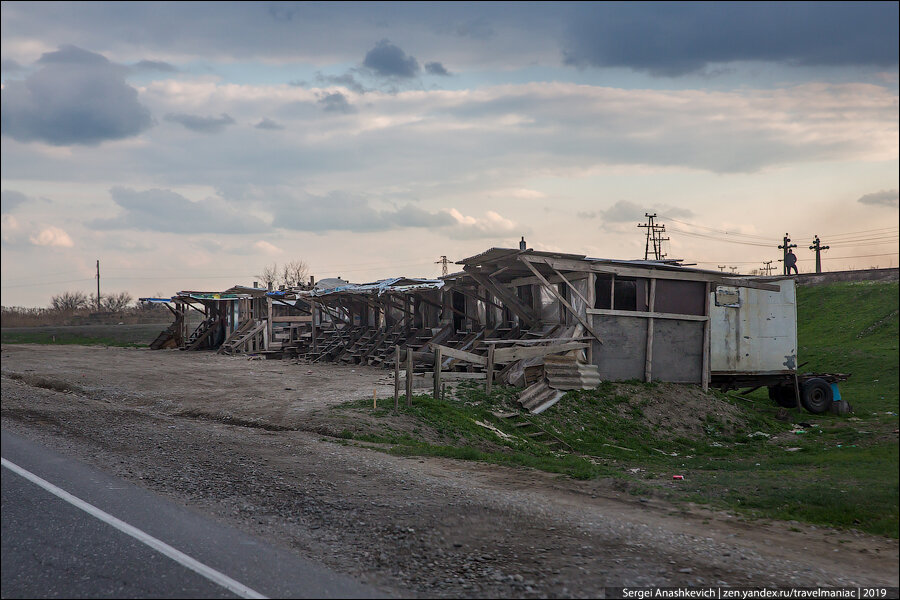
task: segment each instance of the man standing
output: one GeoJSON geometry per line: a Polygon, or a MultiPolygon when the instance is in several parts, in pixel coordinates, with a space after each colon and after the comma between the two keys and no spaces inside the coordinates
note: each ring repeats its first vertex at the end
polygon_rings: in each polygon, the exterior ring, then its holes
{"type": "Polygon", "coordinates": [[[784,258],[784,262],[786,270],[786,274],[790,274],[790,273],[793,268],[794,274],[799,274],[798,269],[796,265],[797,261],[797,257],[790,248],[784,258]]]}

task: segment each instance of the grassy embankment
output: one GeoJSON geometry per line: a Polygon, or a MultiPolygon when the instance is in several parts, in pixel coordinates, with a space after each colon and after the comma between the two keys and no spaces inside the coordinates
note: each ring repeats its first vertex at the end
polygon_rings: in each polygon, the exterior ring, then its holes
{"type": "Polygon", "coordinates": [[[527,417],[534,425],[515,427],[522,419],[500,419],[491,413],[514,409],[517,390],[499,389],[488,398],[476,385],[461,388],[454,399],[439,401],[427,395],[416,395],[410,408],[402,402],[399,416],[390,407],[372,411],[371,400],[352,402],[334,410],[330,416],[344,428],[341,437],[399,454],[433,455],[531,467],[583,479],[609,478],[614,486],[640,496],[653,495],[673,501],[693,501],[736,511],[746,516],[799,521],[898,537],[898,283],[842,283],[798,288],[800,356],[804,371],[853,373],[839,389],[856,411],[850,418],[779,409],[770,402],[764,389],[742,397],[711,392],[703,397],[696,389],[665,384],[605,383],[598,390],[571,392],[542,415],[527,417]],[[562,442],[555,451],[526,433],[540,430],[562,442]],[[684,475],[684,481],[672,481],[675,474],[684,475]]]}

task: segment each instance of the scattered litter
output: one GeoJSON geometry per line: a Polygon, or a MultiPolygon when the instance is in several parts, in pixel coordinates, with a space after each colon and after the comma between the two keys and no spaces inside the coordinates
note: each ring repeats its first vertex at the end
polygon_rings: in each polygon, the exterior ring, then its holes
{"type": "Polygon", "coordinates": [[[756,431],[756,432],[749,434],[748,433],[748,437],[753,438],[762,437],[767,438],[771,437],[770,434],[760,431],[756,431]]]}
{"type": "Polygon", "coordinates": [[[792,431],[792,433],[797,434],[805,434],[806,432],[805,430],[801,429],[796,429],[792,431]]]}
{"type": "Polygon", "coordinates": [[[627,469],[629,472],[635,474],[643,471],[644,469],[639,468],[637,467],[633,467],[635,468],[631,468],[627,469]]]}
{"type": "Polygon", "coordinates": [[[511,436],[491,425],[477,420],[473,420],[476,424],[489,430],[495,433],[499,437],[506,440],[513,439],[513,436],[511,436]]]}
{"type": "Polygon", "coordinates": [[[682,475],[673,475],[673,480],[684,480],[684,476],[682,475]]]}
{"type": "Polygon", "coordinates": [[[794,452],[799,451],[802,449],[799,447],[792,447],[788,448],[785,448],[785,451],[788,452],[794,452]]]}
{"type": "Polygon", "coordinates": [[[723,444],[722,444],[718,442],[713,442],[709,445],[712,447],[723,447],[723,444]]]}
{"type": "Polygon", "coordinates": [[[654,448],[652,448],[653,450],[665,455],[674,457],[678,456],[678,454],[674,452],[672,453],[668,453],[662,450],[654,448]]]}
{"type": "Polygon", "coordinates": [[[813,427],[813,425],[809,423],[803,422],[802,422],[798,424],[800,427],[804,427],[808,428],[813,427]]]}
{"type": "Polygon", "coordinates": [[[610,444],[604,442],[603,446],[610,447],[614,448],[631,452],[633,452],[636,450],[632,449],[623,447],[610,444]]]}

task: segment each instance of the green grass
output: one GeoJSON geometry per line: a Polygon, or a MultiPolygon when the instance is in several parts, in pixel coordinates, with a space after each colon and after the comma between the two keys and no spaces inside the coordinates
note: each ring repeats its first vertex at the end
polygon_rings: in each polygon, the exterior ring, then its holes
{"type": "Polygon", "coordinates": [[[490,412],[514,409],[517,390],[501,388],[489,397],[475,383],[461,387],[456,398],[441,402],[425,395],[415,397],[411,408],[402,406],[398,416],[388,409],[369,411],[365,400],[337,408],[363,416],[344,437],[363,442],[386,444],[396,454],[441,456],[534,468],[582,479],[615,478],[615,487],[637,495],[654,495],[676,502],[690,501],[732,510],[744,516],[792,520],[898,538],[898,424],[898,283],[842,283],[798,288],[798,321],[799,353],[804,372],[840,372],[853,374],[849,381],[840,384],[841,393],[855,408],[851,418],[781,410],[770,402],[764,389],[742,398],[710,391],[707,402],[724,410],[703,414],[694,433],[678,436],[648,420],[648,397],[667,393],[665,384],[603,384],[598,390],[570,392],[557,404],[531,420],[570,447],[559,453],[527,438],[508,420],[495,418],[490,412]],[[489,423],[514,438],[504,439],[474,421],[489,423]],[[799,433],[793,433],[796,423],[806,423],[799,433]],[[676,474],[686,477],[681,482],[671,479],[676,474]]]}

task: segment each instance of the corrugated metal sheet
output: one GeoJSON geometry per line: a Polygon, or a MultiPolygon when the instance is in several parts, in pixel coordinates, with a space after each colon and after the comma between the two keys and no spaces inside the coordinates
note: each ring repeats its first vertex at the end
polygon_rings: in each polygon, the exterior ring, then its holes
{"type": "Polygon", "coordinates": [[[792,278],[767,282],[780,285],[781,292],[772,292],[742,287],[712,286],[710,297],[710,368],[713,373],[765,373],[794,370],[797,366],[796,300],[795,283],[792,278]]]}

